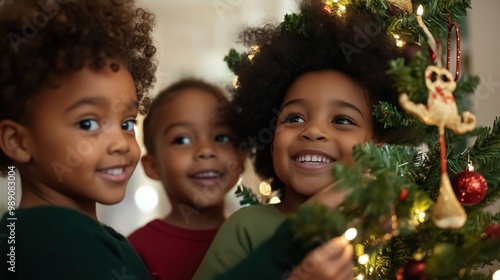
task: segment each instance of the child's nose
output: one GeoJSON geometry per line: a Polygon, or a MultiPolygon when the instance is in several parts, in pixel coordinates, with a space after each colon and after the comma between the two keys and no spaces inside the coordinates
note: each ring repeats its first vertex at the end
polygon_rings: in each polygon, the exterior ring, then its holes
{"type": "Polygon", "coordinates": [[[125,132],[121,128],[117,129],[113,129],[107,132],[112,134],[110,138],[110,143],[108,147],[108,152],[112,154],[113,153],[120,153],[120,154],[129,152],[130,150],[130,141],[129,136],[125,135],[125,132]]]}
{"type": "Polygon", "coordinates": [[[215,151],[212,144],[207,142],[208,141],[203,141],[199,143],[198,148],[196,153],[196,157],[202,159],[207,159],[214,158],[215,156],[215,151]]]}
{"type": "Polygon", "coordinates": [[[310,122],[301,133],[301,138],[305,140],[312,141],[322,141],[327,139],[327,134],[325,133],[325,129],[323,128],[323,124],[317,121],[310,121],[310,122]]]}

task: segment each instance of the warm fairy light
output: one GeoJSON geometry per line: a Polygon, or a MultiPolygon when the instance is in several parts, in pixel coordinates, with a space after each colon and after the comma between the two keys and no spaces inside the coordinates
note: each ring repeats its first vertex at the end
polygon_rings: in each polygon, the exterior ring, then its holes
{"type": "Polygon", "coordinates": [[[251,46],[249,49],[248,54],[248,58],[251,62],[255,56],[259,51],[259,46],[251,46]]]}
{"type": "Polygon", "coordinates": [[[274,197],[272,197],[269,202],[269,204],[277,204],[281,202],[280,198],[276,196],[274,197]]]}
{"type": "Polygon", "coordinates": [[[238,76],[235,76],[233,80],[233,86],[234,88],[238,88],[239,86],[238,76]]]}
{"type": "Polygon", "coordinates": [[[418,16],[422,16],[424,11],[423,6],[421,5],[419,5],[417,9],[417,14],[418,16]]]}
{"type": "Polygon", "coordinates": [[[364,278],[364,276],[362,275],[358,275],[356,278],[356,280],[363,280],[364,278]]]}
{"type": "Polygon", "coordinates": [[[271,194],[272,190],[271,185],[266,181],[262,181],[259,185],[258,189],[260,194],[261,194],[265,196],[269,196],[271,194]]]}
{"type": "Polygon", "coordinates": [[[424,222],[426,217],[426,213],[425,212],[422,212],[418,213],[418,220],[420,223],[424,222]]]}
{"type": "Polygon", "coordinates": [[[349,241],[353,240],[357,235],[357,230],[355,228],[351,228],[349,229],[344,233],[344,237],[349,241]]]}
{"type": "Polygon", "coordinates": [[[398,47],[402,47],[405,43],[405,41],[401,39],[399,35],[397,34],[393,34],[394,39],[395,38],[397,48],[398,47]]]}
{"type": "Polygon", "coordinates": [[[369,259],[369,255],[368,254],[364,254],[362,255],[358,258],[358,260],[359,264],[364,265],[368,263],[369,259]]]}
{"type": "Polygon", "coordinates": [[[333,0],[334,3],[338,3],[338,0],[333,0]]]}
{"type": "Polygon", "coordinates": [[[157,192],[153,187],[145,185],[138,188],[135,193],[134,198],[136,204],[139,209],[143,212],[148,213],[146,212],[151,212],[158,204],[159,197],[157,192]]]}
{"type": "Polygon", "coordinates": [[[500,269],[498,270],[493,274],[493,278],[491,279],[496,280],[500,280],[500,269]]]}

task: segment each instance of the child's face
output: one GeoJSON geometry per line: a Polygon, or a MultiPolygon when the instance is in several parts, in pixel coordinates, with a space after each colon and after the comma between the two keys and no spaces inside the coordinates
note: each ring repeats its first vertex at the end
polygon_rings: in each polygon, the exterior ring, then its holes
{"type": "Polygon", "coordinates": [[[238,152],[232,140],[232,134],[228,127],[217,122],[218,110],[217,99],[210,93],[197,89],[186,89],[175,94],[155,111],[152,121],[154,125],[153,138],[156,154],[143,156],[143,162],[146,173],[151,177],[162,181],[174,208],[183,204],[201,209],[223,203],[225,194],[235,185],[243,168],[243,155],[238,152]]]}
{"type": "Polygon", "coordinates": [[[281,105],[272,148],[273,163],[276,173],[286,186],[305,196],[311,196],[334,181],[330,171],[336,162],[349,163],[353,161],[351,153],[354,145],[372,139],[372,119],[370,107],[361,88],[347,76],[336,71],[328,70],[319,72],[309,72],[299,77],[288,90],[281,105]]]}
{"type": "Polygon", "coordinates": [[[37,184],[42,184],[55,191],[55,197],[80,202],[97,202],[105,204],[115,204],[123,199],[127,183],[140,159],[140,151],[135,138],[134,125],[138,110],[138,105],[134,82],[128,70],[121,66],[119,72],[114,72],[108,67],[95,71],[87,67],[62,79],[58,89],[46,88],[28,105],[33,109],[32,121],[28,125],[30,140],[31,161],[26,165],[29,178],[35,178],[37,184]]]}

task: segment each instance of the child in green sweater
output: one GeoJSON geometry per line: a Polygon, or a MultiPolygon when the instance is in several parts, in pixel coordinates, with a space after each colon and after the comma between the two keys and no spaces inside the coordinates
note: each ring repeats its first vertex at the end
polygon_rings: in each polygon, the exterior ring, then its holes
{"type": "Polygon", "coordinates": [[[0,221],[0,235],[11,237],[0,241],[0,279],[150,279],[149,275],[143,263],[123,236],[98,221],[96,214],[96,203],[115,204],[123,199],[127,184],[139,160],[140,152],[135,136],[135,120],[138,113],[144,113],[148,104],[146,94],[152,84],[156,67],[153,58],[156,50],[152,43],[153,14],[136,7],[133,0],[113,1],[90,0],[50,1],[26,0],[7,1],[1,0],[0,6],[0,169],[3,175],[20,175],[21,187],[9,182],[9,191],[22,193],[18,209],[10,208],[0,221]]]}
{"type": "Polygon", "coordinates": [[[239,79],[229,108],[228,119],[241,141],[239,147],[251,152],[257,173],[264,179],[271,180],[274,189],[281,189],[281,204],[247,207],[236,212],[223,224],[196,274],[194,279],[213,279],[221,274],[230,279],[229,275],[246,279],[324,279],[353,279],[352,247],[341,238],[320,241],[325,244],[305,258],[300,266],[294,267],[303,257],[293,255],[293,236],[290,232],[287,217],[296,211],[302,204],[316,199],[334,208],[342,203],[344,194],[330,189],[336,180],[330,173],[336,163],[348,164],[353,162],[352,149],[355,145],[371,141],[393,143],[408,135],[399,135],[376,121],[372,116],[373,106],[383,100],[398,106],[398,93],[385,75],[390,60],[401,55],[392,38],[380,30],[375,30],[370,16],[348,10],[341,13],[332,12],[319,0],[303,0],[300,4],[300,12],[296,18],[288,17],[289,21],[278,26],[268,24],[257,28],[246,28],[241,34],[244,43],[257,49],[252,59],[243,59],[234,69],[239,79]],[[317,258],[313,257],[319,252],[327,253],[317,258]]]}

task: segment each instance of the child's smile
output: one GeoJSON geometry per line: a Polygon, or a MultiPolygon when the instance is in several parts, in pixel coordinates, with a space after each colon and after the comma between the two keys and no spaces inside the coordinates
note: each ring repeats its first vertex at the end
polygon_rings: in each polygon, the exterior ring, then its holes
{"type": "Polygon", "coordinates": [[[113,72],[108,65],[99,71],[86,67],[61,79],[61,86],[57,88],[46,88],[33,100],[32,105],[34,109],[31,124],[30,141],[31,161],[25,165],[32,179],[30,183],[46,196],[49,201],[69,200],[58,203],[81,203],[85,201],[113,204],[121,201],[125,193],[126,186],[139,160],[140,152],[135,137],[134,129],[138,108],[134,82],[128,70],[122,66],[117,72],[113,72]]]}
{"type": "Polygon", "coordinates": [[[153,136],[155,147],[155,155],[143,157],[143,164],[148,175],[155,179],[161,180],[174,206],[181,203],[198,207],[215,205],[223,200],[227,191],[235,185],[243,166],[243,156],[238,153],[232,138],[232,133],[227,126],[219,122],[218,113],[218,101],[212,94],[198,89],[186,89],[175,94],[164,102],[153,116],[154,123],[158,123],[153,136]]]}
{"type": "Polygon", "coordinates": [[[348,163],[352,161],[351,151],[354,145],[368,141],[372,138],[372,123],[371,110],[363,90],[355,82],[345,75],[332,70],[317,72],[310,72],[301,76],[290,86],[283,100],[278,119],[272,149],[273,162],[276,173],[286,186],[285,204],[293,194],[308,197],[334,182],[330,172],[336,162],[348,163]]]}

